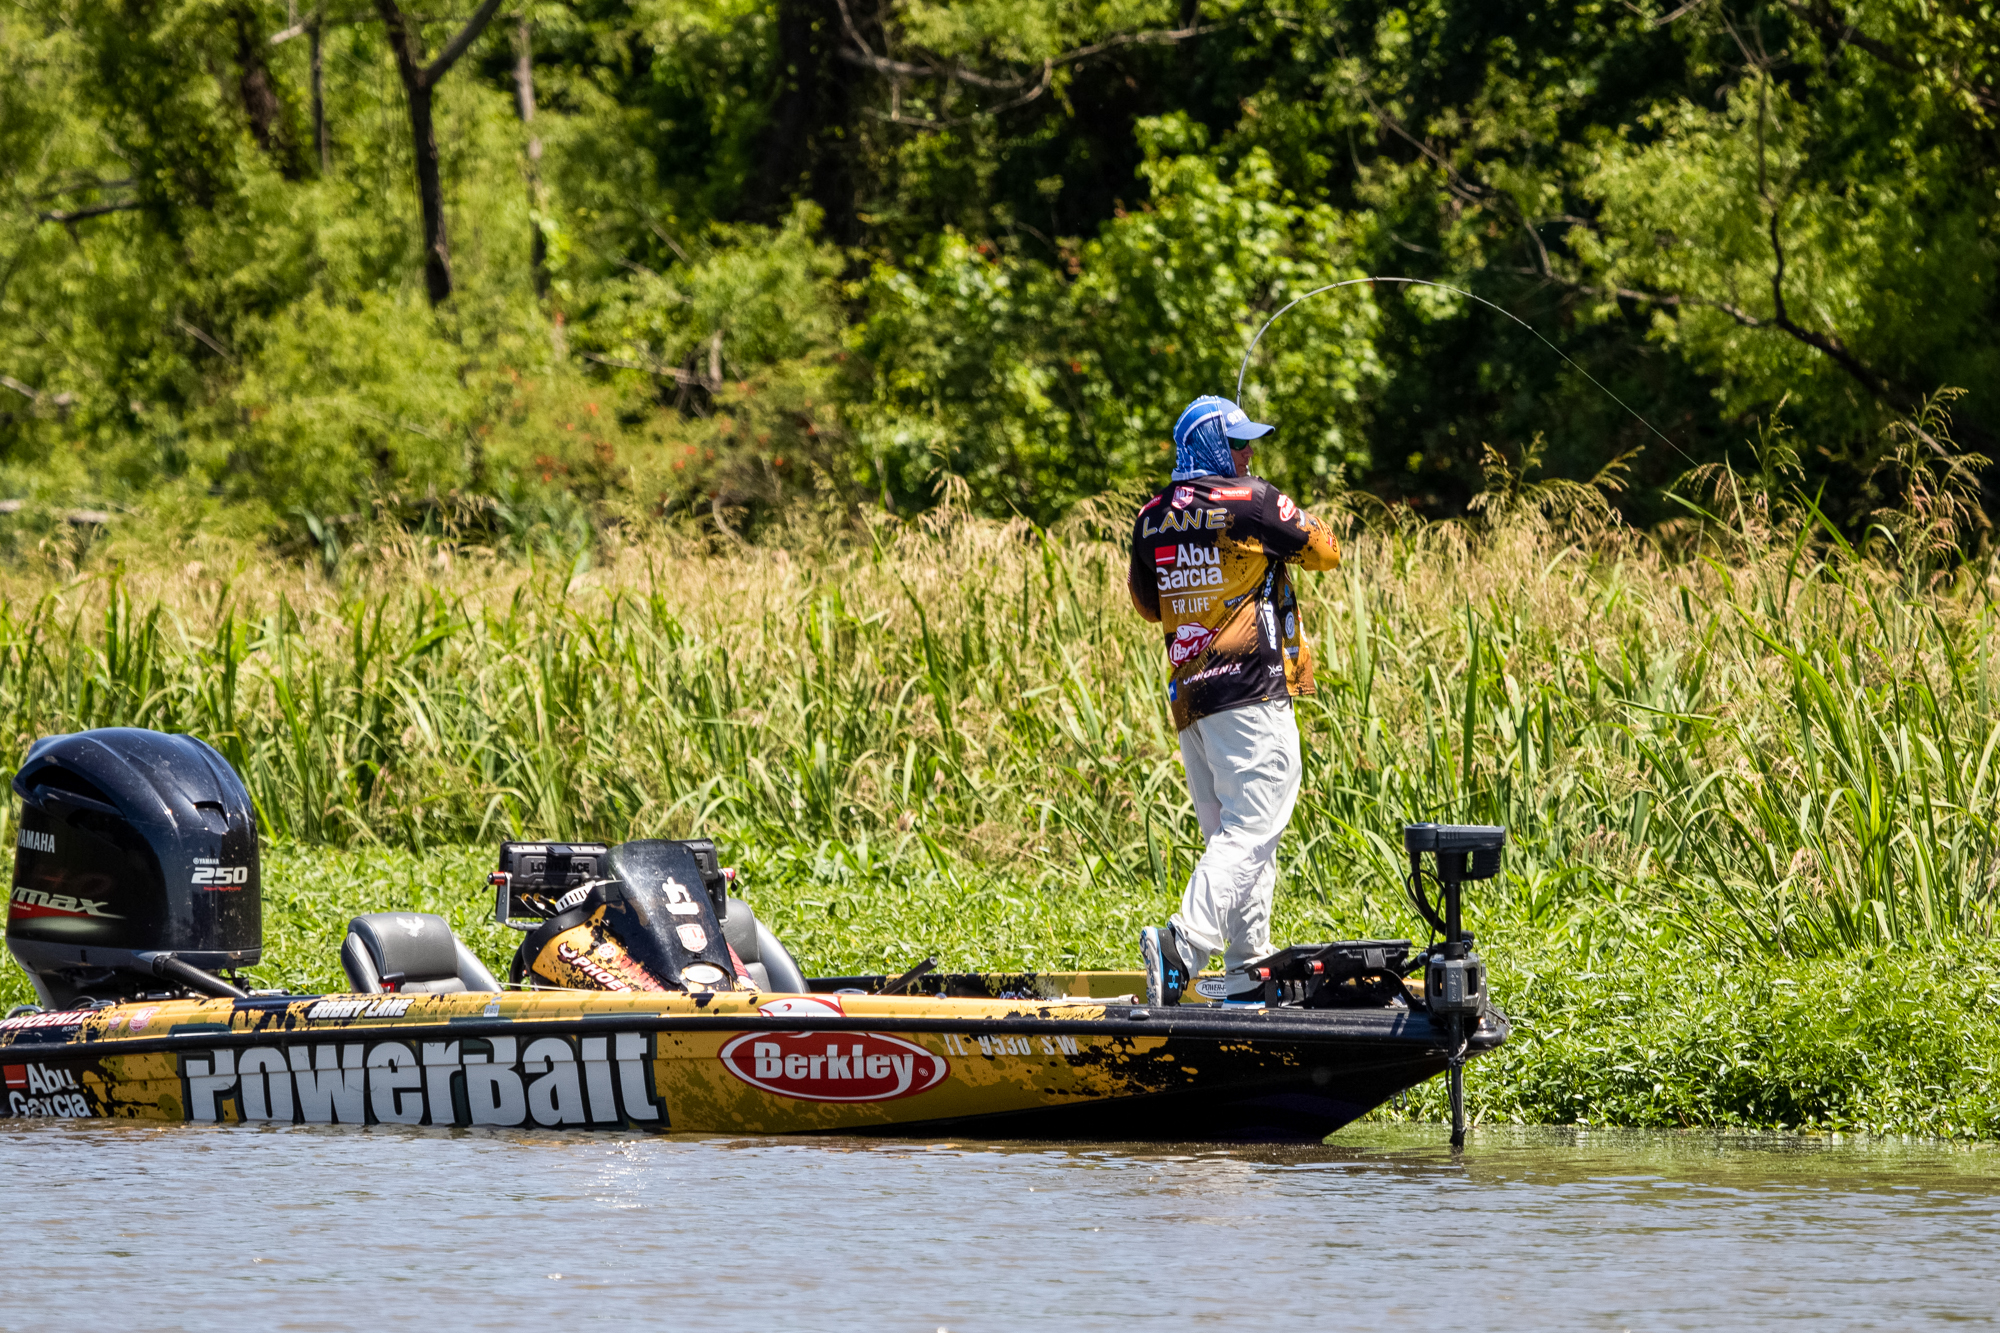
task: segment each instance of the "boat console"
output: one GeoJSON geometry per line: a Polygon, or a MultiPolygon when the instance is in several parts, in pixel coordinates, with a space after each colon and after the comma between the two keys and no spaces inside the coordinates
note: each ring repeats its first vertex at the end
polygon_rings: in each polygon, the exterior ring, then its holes
{"type": "Polygon", "coordinates": [[[495,921],[528,932],[510,968],[509,982],[587,990],[627,991],[806,990],[805,978],[786,949],[741,900],[728,894],[735,873],[722,867],[712,839],[633,841],[613,846],[599,843],[503,842],[498,867],[488,878],[495,891],[495,921]]]}

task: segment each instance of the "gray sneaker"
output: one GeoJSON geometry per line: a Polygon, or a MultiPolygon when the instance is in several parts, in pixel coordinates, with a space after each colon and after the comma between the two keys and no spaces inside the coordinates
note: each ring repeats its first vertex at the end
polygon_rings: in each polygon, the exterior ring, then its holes
{"type": "Polygon", "coordinates": [[[1156,1006],[1177,1006],[1188,981],[1186,965],[1176,932],[1171,924],[1163,927],[1145,927],[1140,934],[1140,946],[1146,978],[1148,1004],[1156,1006]]]}

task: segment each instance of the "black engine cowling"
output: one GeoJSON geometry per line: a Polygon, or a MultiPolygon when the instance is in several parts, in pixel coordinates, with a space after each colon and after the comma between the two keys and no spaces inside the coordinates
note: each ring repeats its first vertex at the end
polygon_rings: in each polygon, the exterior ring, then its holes
{"type": "Polygon", "coordinates": [[[249,794],[225,758],[194,737],[117,727],[44,739],[31,748],[12,784],[23,803],[6,933],[8,948],[32,978],[44,1004],[66,1006],[87,999],[122,999],[187,989],[225,995],[231,988],[206,973],[255,964],[262,948],[258,827],[249,794]]]}

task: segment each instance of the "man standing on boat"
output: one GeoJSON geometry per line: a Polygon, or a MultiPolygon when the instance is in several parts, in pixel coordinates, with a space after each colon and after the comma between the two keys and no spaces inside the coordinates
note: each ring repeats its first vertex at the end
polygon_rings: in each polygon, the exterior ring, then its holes
{"type": "MultiPolygon", "coordinates": [[[[1321,571],[1338,566],[1341,552],[1331,531],[1271,484],[1250,474],[1254,440],[1272,431],[1226,399],[1203,395],[1187,406],[1174,427],[1176,462],[1171,484],[1149,501],[1135,517],[1128,585],[1138,614],[1162,626],[1171,675],[1167,689],[1192,800],[1206,845],[1169,924],[1140,932],[1149,1004],[1172,1005],[1217,951],[1229,970],[1269,953],[1278,843],[1292,813],[1301,779],[1301,754],[1291,697],[1313,692],[1311,656],[1303,637],[1289,566],[1321,571]]],[[[1246,978],[1230,987],[1247,999],[1253,990],[1246,978]]]]}

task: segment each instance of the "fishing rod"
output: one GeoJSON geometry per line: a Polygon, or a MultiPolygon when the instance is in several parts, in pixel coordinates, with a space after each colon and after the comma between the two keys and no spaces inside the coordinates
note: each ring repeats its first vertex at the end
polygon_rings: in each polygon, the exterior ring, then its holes
{"type": "Polygon", "coordinates": [[[1682,448],[1653,425],[1530,324],[1497,304],[1457,287],[1429,280],[1401,277],[1369,276],[1324,285],[1297,297],[1274,313],[1260,328],[1247,347],[1239,369],[1235,400],[1240,403],[1248,367],[1255,350],[1264,335],[1277,320],[1302,302],[1324,293],[1359,284],[1387,283],[1430,287],[1453,293],[1488,307],[1524,328],[1647,429],[1692,464],[1695,460],[1682,448]]]}
{"type": "MultiPolygon", "coordinates": [[[[1461,1150],[1467,1136],[1463,1069],[1475,1034],[1487,1023],[1486,964],[1472,951],[1472,936],[1462,928],[1461,899],[1463,882],[1489,879],[1498,873],[1507,830],[1498,826],[1406,825],[1404,845],[1410,860],[1409,894],[1423,917],[1444,939],[1425,951],[1425,1007],[1444,1040],[1452,1148],[1461,1150]],[[1426,877],[1439,887],[1443,902],[1435,907],[1423,887],[1426,877]],[[1427,871],[1422,860],[1427,853],[1433,857],[1435,868],[1427,871]]],[[[1362,284],[1385,283],[1430,287],[1450,292],[1490,308],[1524,328],[1670,448],[1693,464],[1688,453],[1531,325],[1499,305],[1455,286],[1423,279],[1371,276],[1327,284],[1293,299],[1266,320],[1249,343],[1239,368],[1235,399],[1240,403],[1250,361],[1263,336],[1282,316],[1306,300],[1331,291],[1362,284]]]]}

